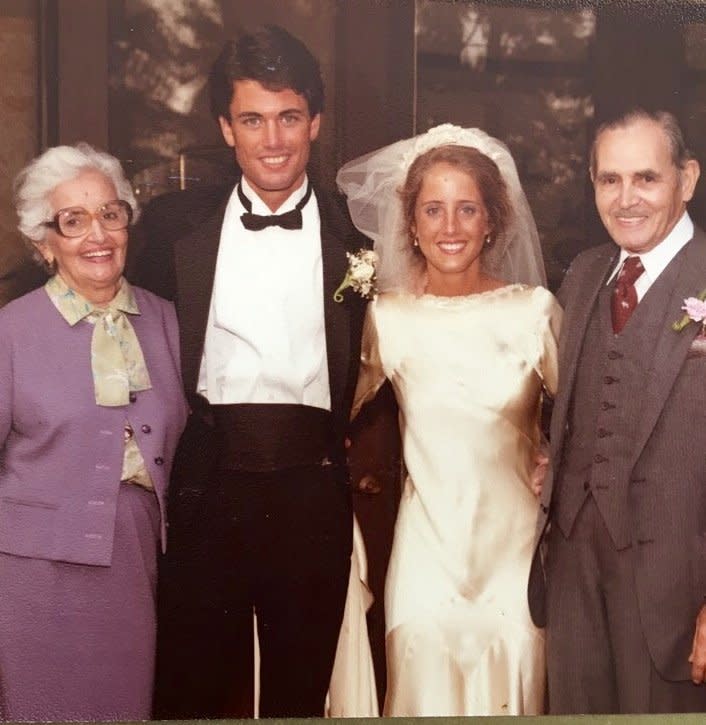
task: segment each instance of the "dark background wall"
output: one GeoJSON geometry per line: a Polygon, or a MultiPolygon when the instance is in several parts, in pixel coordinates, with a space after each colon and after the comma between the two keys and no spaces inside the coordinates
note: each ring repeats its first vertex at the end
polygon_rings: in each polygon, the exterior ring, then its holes
{"type": "Polygon", "coordinates": [[[38,147],[40,123],[38,113],[38,16],[36,4],[33,0],[10,0],[0,3],[0,265],[0,306],[36,282],[34,270],[27,266],[25,250],[15,230],[15,217],[12,202],[12,180],[17,171],[34,155],[38,147]]]}
{"type": "MultiPolygon", "coordinates": [[[[706,162],[706,19],[706,4],[701,0],[687,2],[624,0],[610,3],[563,0],[528,0],[513,2],[448,2],[444,0],[201,0],[4,0],[0,3],[1,135],[0,144],[0,304],[37,281],[14,229],[10,184],[13,176],[29,158],[47,145],[84,139],[121,157],[142,200],[182,184],[204,183],[231,171],[233,162],[206,107],[205,76],[224,39],[241,27],[277,21],[302,38],[320,59],[327,90],[327,109],[312,163],[312,174],[330,186],[341,163],[355,156],[443,121],[480,126],[510,145],[540,229],[551,286],[555,287],[576,251],[603,238],[593,207],[585,160],[594,123],[621,104],[638,103],[667,107],[679,115],[698,158],[706,162]]],[[[691,209],[698,222],[706,225],[706,183],[702,181],[691,209]]]]}

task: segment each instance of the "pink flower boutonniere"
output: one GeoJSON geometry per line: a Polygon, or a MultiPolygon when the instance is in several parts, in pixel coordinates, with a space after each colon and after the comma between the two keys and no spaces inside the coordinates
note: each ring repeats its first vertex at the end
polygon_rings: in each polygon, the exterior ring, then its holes
{"type": "Polygon", "coordinates": [[[362,249],[355,253],[347,253],[349,267],[343,280],[333,295],[333,299],[337,302],[342,302],[344,298],[342,292],[349,287],[366,299],[372,299],[377,292],[376,285],[376,265],[378,261],[378,255],[372,250],[362,249]]]}
{"type": "Polygon", "coordinates": [[[684,304],[681,308],[686,314],[679,320],[673,323],[672,328],[678,332],[682,331],[686,326],[692,322],[702,323],[702,335],[706,330],[706,288],[696,297],[691,297],[684,299],[684,304]]]}

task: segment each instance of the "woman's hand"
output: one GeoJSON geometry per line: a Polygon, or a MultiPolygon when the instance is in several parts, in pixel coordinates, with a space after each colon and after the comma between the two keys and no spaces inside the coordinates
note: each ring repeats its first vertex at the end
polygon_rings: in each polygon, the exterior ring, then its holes
{"type": "Polygon", "coordinates": [[[541,497],[542,488],[547,471],[549,462],[548,447],[546,443],[542,442],[539,448],[535,449],[534,458],[535,467],[530,478],[530,488],[537,498],[541,497]]]}

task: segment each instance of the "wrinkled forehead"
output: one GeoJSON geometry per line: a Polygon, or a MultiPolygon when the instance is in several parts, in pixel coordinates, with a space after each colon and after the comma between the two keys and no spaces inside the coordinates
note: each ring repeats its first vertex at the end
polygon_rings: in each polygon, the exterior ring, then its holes
{"type": "Polygon", "coordinates": [[[69,207],[77,207],[96,208],[108,201],[116,199],[117,193],[112,180],[99,170],[88,168],[81,171],[74,177],[57,185],[49,195],[48,200],[54,211],[69,207]]]}

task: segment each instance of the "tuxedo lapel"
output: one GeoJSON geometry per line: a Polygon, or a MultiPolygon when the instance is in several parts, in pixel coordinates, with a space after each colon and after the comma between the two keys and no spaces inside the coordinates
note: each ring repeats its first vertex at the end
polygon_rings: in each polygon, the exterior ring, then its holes
{"type": "Polygon", "coordinates": [[[329,380],[332,410],[341,410],[343,405],[351,352],[350,341],[351,328],[350,311],[347,302],[338,303],[333,300],[334,293],[346,274],[348,266],[345,246],[335,227],[335,220],[331,218],[331,210],[319,202],[321,225],[321,242],[322,248],[324,309],[329,380]]]}
{"type": "Polygon", "coordinates": [[[681,308],[686,297],[694,297],[706,288],[706,236],[701,232],[697,232],[692,240],[671,264],[678,264],[679,268],[677,280],[666,300],[665,314],[656,320],[657,328],[654,332],[655,350],[652,367],[649,372],[639,416],[634,449],[634,460],[637,460],[649,438],[670,393],[671,389],[688,353],[690,346],[700,329],[701,325],[693,322],[677,333],[671,325],[683,316],[681,308]]]}
{"type": "Polygon", "coordinates": [[[180,319],[182,372],[186,391],[193,393],[196,389],[213,285],[221,231],[228,196],[214,213],[207,217],[186,235],[177,240],[175,247],[176,295],[177,312],[180,319]]]}

